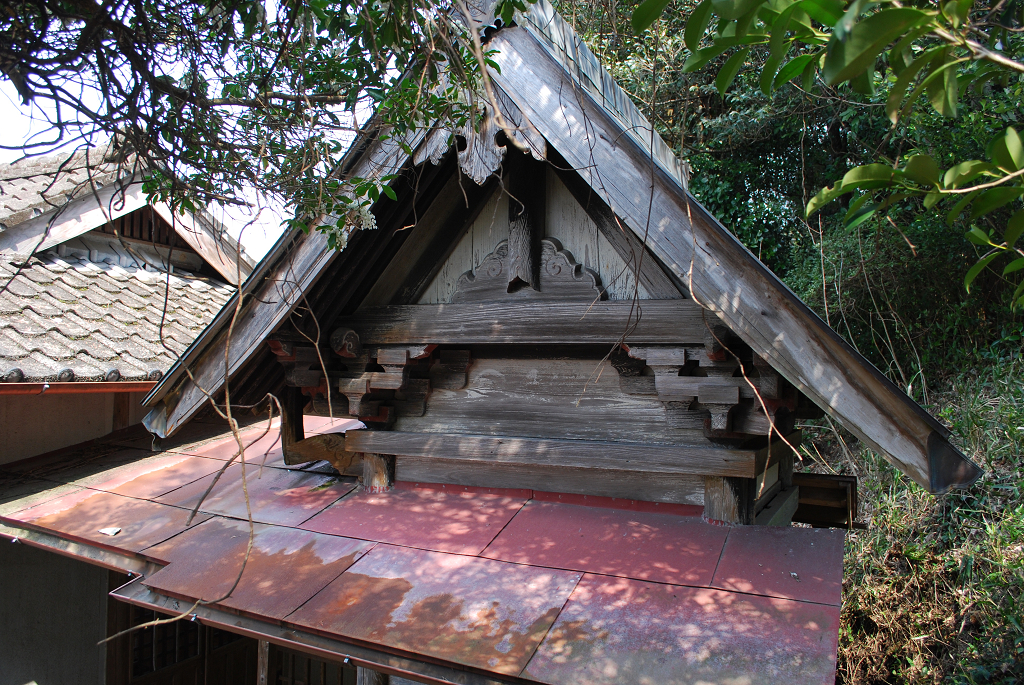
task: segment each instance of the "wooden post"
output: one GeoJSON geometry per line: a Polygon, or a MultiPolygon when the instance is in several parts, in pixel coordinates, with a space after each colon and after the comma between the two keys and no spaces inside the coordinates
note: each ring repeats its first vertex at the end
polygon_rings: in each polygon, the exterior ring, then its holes
{"type": "Polygon", "coordinates": [[[258,643],[257,685],[268,685],[269,679],[269,642],[261,639],[258,643]]]}
{"type": "Polygon", "coordinates": [[[123,392],[116,392],[113,398],[113,412],[112,431],[120,430],[129,426],[130,416],[130,403],[131,393],[123,392]]]}
{"type": "Polygon", "coordinates": [[[361,666],[357,666],[356,671],[356,685],[390,685],[390,679],[388,675],[361,666]]]}
{"type": "Polygon", "coordinates": [[[304,439],[303,418],[303,408],[305,404],[305,399],[299,387],[285,387],[281,404],[282,411],[281,424],[282,446],[285,462],[290,464],[289,453],[291,446],[304,439]]]}
{"type": "Polygon", "coordinates": [[[754,507],[754,479],[730,477],[717,477],[705,476],[704,516],[708,519],[733,524],[749,524],[753,523],[754,507]]]}
{"type": "Polygon", "coordinates": [[[539,291],[540,239],[543,235],[546,192],[546,167],[527,158],[510,160],[512,168],[509,177],[509,193],[508,284],[507,291],[511,293],[525,287],[539,291]]]}
{"type": "Polygon", "coordinates": [[[363,453],[363,487],[366,492],[375,493],[387,492],[392,486],[395,476],[396,459],[394,455],[388,455],[369,453],[363,453]]]}

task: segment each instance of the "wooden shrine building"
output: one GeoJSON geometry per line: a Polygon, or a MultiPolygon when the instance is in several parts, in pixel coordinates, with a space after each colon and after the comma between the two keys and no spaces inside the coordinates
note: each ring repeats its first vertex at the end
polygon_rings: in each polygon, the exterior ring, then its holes
{"type": "MultiPolygon", "coordinates": [[[[949,442],[949,432],[831,330],[687,192],[686,170],[564,21],[542,0],[512,26],[487,32],[499,118],[491,108],[478,130],[419,130],[395,141],[369,126],[347,155],[338,173],[363,177],[394,175],[395,201],[383,196],[372,208],[378,229],[354,231],[343,250],[333,251],[319,232],[284,236],[243,285],[238,317],[233,299],[151,392],[146,425],[165,454],[91,475],[85,492],[0,506],[5,535],[68,552],[64,539],[84,545],[95,562],[138,574],[112,596],[162,613],[190,610],[198,621],[330,662],[358,665],[360,682],[551,683],[834,683],[844,534],[856,516],[855,483],[804,480],[821,497],[803,497],[793,462],[797,421],[827,413],[932,493],[970,485],[981,471],[949,442]],[[269,392],[281,400],[280,432],[253,427],[244,433],[246,472],[232,437],[197,440],[191,421],[214,399],[223,403],[226,381],[232,404],[266,414],[269,392]],[[250,513],[255,523],[252,553],[243,569],[250,513]],[[798,511],[817,528],[789,526],[798,511]],[[184,511],[201,512],[187,527],[184,511]]],[[[71,485],[56,466],[38,466],[52,479],[71,485]]]]}

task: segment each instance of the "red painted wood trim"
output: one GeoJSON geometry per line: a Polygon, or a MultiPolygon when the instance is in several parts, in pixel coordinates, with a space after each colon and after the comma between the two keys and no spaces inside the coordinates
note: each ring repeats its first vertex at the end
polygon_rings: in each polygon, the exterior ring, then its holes
{"type": "Polygon", "coordinates": [[[148,392],[156,385],[156,381],[117,381],[113,382],[64,382],[42,383],[0,383],[0,395],[27,395],[60,394],[113,393],[136,392],[148,392]]]}

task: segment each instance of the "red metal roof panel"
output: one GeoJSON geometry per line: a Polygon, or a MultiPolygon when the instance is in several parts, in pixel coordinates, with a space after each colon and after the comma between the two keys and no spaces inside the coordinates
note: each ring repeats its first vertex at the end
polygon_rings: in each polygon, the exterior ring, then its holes
{"type": "MultiPolygon", "coordinates": [[[[356,485],[354,481],[343,481],[329,475],[260,467],[248,463],[246,467],[248,498],[254,520],[263,523],[287,526],[295,526],[310,518],[352,490],[356,485]]],[[[231,464],[201,505],[201,511],[247,520],[246,496],[241,483],[241,464],[231,464]]],[[[194,508],[214,477],[210,475],[156,499],[161,502],[190,509],[194,508]]]]}
{"type": "Polygon", "coordinates": [[[284,527],[255,524],[252,551],[245,562],[249,538],[249,526],[247,521],[216,517],[144,552],[147,556],[170,564],[144,580],[146,585],[162,593],[191,600],[219,600],[218,605],[258,617],[281,619],[303,604],[360,558],[374,543],[334,536],[330,536],[284,527]],[[239,575],[243,571],[237,587],[224,599],[239,575]]]}
{"type": "MultiPolygon", "coordinates": [[[[5,522],[53,532],[61,537],[115,550],[137,552],[168,539],[186,529],[185,524],[189,511],[152,502],[89,489],[83,489],[71,494],[1,517],[5,522]]],[[[209,516],[201,515],[194,520],[193,525],[203,522],[209,516]]]]}
{"type": "Polygon", "coordinates": [[[465,488],[414,487],[406,485],[381,494],[353,493],[303,524],[302,528],[319,532],[438,551],[465,554],[479,554],[526,502],[527,497],[522,495],[488,494],[465,488]]]}
{"type": "Polygon", "coordinates": [[[482,553],[484,557],[540,566],[560,568],[678,584],[705,586],[711,584],[728,532],[727,528],[708,524],[695,517],[598,507],[530,501],[512,520],[482,553]]]}
{"type": "Polygon", "coordinates": [[[152,499],[213,473],[223,467],[224,463],[218,460],[182,455],[169,455],[161,458],[144,460],[117,470],[113,478],[99,482],[91,487],[95,489],[141,499],[152,499]]]}
{"type": "Polygon", "coordinates": [[[841,603],[844,544],[845,532],[839,529],[819,529],[784,527],[736,526],[731,528],[712,585],[720,588],[770,596],[836,605],[841,603]]]}
{"type": "Polygon", "coordinates": [[[834,685],[839,609],[835,607],[700,588],[683,587],[586,574],[579,584],[522,675],[552,685],[634,685],[641,682],[662,685],[729,684],[834,685]]]}
{"type": "Polygon", "coordinates": [[[300,609],[287,618],[285,622],[323,633],[335,634],[505,674],[518,674],[529,660],[578,581],[581,574],[524,566],[465,556],[383,545],[378,545],[300,609]]]}

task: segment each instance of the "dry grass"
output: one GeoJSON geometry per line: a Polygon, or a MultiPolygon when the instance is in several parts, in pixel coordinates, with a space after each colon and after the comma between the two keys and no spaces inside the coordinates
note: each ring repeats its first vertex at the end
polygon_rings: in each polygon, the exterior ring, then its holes
{"type": "Polygon", "coordinates": [[[957,444],[986,470],[982,480],[968,491],[933,498],[876,455],[855,445],[851,459],[830,429],[817,429],[812,445],[822,456],[812,469],[858,474],[862,519],[870,528],[848,535],[837,683],[864,685],[908,683],[1024,683],[1024,501],[1024,362],[996,361],[982,373],[957,380],[928,407],[952,428],[957,444]]]}

